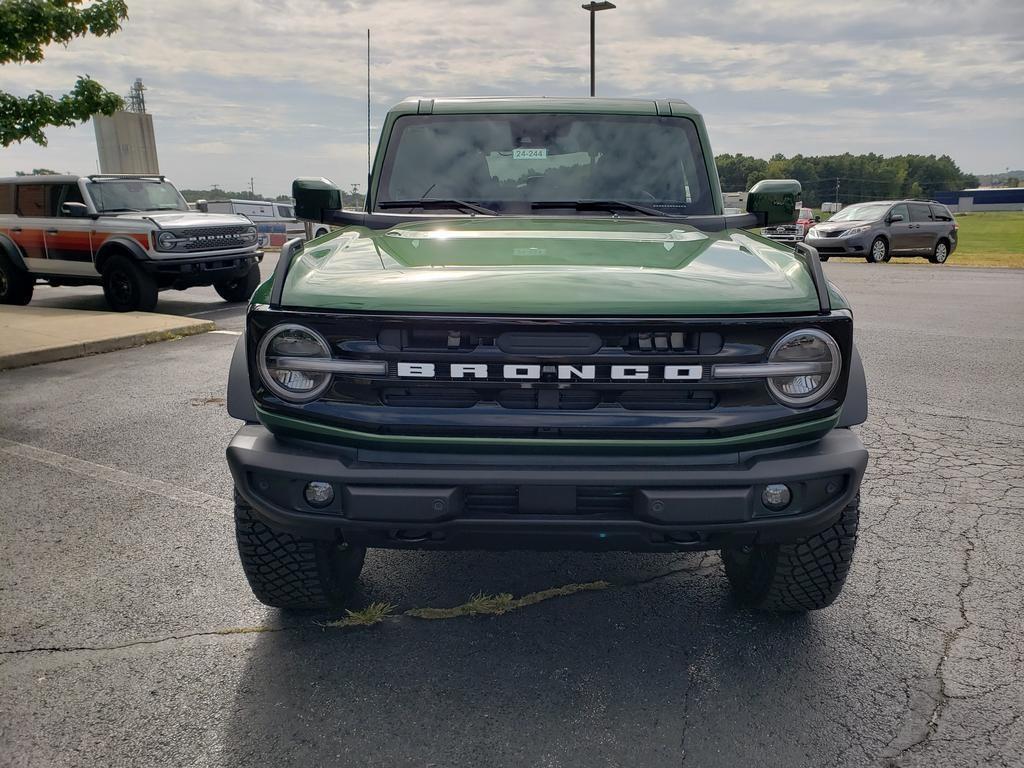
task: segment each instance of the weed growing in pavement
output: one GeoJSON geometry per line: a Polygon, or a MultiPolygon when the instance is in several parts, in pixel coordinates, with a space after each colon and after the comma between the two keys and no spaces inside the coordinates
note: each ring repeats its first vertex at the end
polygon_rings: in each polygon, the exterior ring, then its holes
{"type": "Polygon", "coordinates": [[[375,602],[358,611],[347,610],[345,618],[318,624],[324,628],[339,628],[372,626],[381,622],[392,614],[397,607],[393,604],[381,602],[375,602]]]}

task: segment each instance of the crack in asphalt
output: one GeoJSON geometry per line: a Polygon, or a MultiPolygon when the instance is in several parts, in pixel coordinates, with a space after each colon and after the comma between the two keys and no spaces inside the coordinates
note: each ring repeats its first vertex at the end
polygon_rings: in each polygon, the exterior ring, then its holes
{"type": "Polygon", "coordinates": [[[499,616],[524,609],[558,597],[567,597],[588,592],[636,588],[684,573],[700,577],[708,575],[703,564],[708,553],[695,566],[670,569],[641,579],[619,582],[598,581],[579,584],[570,584],[527,593],[518,598],[510,598],[511,604],[495,611],[466,612],[457,611],[465,605],[452,608],[410,608],[398,614],[384,613],[378,620],[367,623],[345,623],[344,619],[336,621],[320,622],[313,620],[307,623],[272,626],[261,625],[242,627],[233,627],[148,638],[110,645],[46,646],[0,651],[0,657],[29,655],[39,653],[50,654],[90,652],[102,653],[149,645],[188,640],[196,638],[292,631],[312,628],[352,630],[366,629],[381,623],[404,623],[404,619],[431,621],[479,616],[499,616]]]}

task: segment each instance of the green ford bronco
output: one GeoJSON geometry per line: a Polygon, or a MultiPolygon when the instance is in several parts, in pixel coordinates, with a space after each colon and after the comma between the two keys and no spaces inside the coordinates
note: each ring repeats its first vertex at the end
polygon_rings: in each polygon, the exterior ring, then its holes
{"type": "Polygon", "coordinates": [[[390,111],[384,124],[364,211],[343,211],[339,189],[326,179],[297,179],[293,185],[298,217],[339,228],[311,241],[287,243],[273,276],[255,292],[231,367],[227,407],[244,423],[226,450],[236,489],[237,541],[245,574],[260,601],[287,609],[337,606],[358,577],[367,548],[681,551],[720,549],[726,574],[739,601],[763,609],[803,611],[829,606],[841,590],[853,557],[867,452],[851,428],[867,418],[864,371],[853,343],[852,313],[843,295],[825,280],[816,251],[802,243],[787,248],[750,230],[792,221],[801,186],[794,180],[761,181],[750,191],[746,213],[727,215],[703,118],[681,100],[493,99],[406,100],[390,111]]]}

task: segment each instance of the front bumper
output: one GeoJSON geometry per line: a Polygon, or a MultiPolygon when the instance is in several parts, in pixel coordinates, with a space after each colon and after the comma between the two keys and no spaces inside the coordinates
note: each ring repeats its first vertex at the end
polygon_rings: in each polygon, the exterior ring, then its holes
{"type": "Polygon", "coordinates": [[[161,287],[183,289],[191,287],[212,285],[219,282],[237,279],[244,276],[254,265],[262,261],[263,255],[262,251],[254,250],[249,252],[214,255],[207,254],[182,258],[163,258],[140,262],[141,266],[156,277],[161,287]]]}
{"type": "Polygon", "coordinates": [[[810,535],[831,525],[858,491],[868,456],[858,437],[848,429],[835,429],[819,440],[789,446],[737,452],[660,456],[554,456],[458,454],[343,448],[277,438],[260,424],[248,424],[238,431],[226,453],[237,491],[268,524],[303,536],[344,540],[356,546],[439,549],[542,549],[664,551],[714,549],[759,541],[784,541],[810,535]],[[793,491],[793,502],[781,513],[772,513],[759,502],[764,485],[784,481],[793,491]],[[304,501],[303,488],[312,480],[331,482],[336,498],[326,509],[316,509],[304,501]]]}
{"type": "Polygon", "coordinates": [[[870,245],[876,233],[865,233],[848,237],[809,237],[804,240],[805,244],[816,249],[821,256],[864,256],[868,253],[870,245]]]}
{"type": "Polygon", "coordinates": [[[773,228],[768,228],[762,228],[761,235],[777,242],[787,244],[796,244],[805,240],[803,231],[777,231],[773,228]]]}

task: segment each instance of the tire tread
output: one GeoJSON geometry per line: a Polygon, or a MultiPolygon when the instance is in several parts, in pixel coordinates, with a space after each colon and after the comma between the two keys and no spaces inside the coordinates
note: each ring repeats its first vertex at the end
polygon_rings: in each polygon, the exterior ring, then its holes
{"type": "Polygon", "coordinates": [[[338,606],[356,581],[363,564],[364,550],[347,546],[343,548],[333,542],[302,538],[271,527],[264,523],[236,491],[235,496],[235,520],[237,545],[244,572],[254,594],[261,602],[274,607],[294,609],[321,609],[338,606]]]}
{"type": "Polygon", "coordinates": [[[761,547],[761,558],[755,568],[745,565],[736,553],[729,551],[722,553],[727,575],[742,602],[767,610],[789,612],[800,612],[824,608],[832,604],[843,588],[851,566],[856,546],[859,521],[859,494],[842,511],[837,521],[825,530],[794,542],[761,547]]]}

